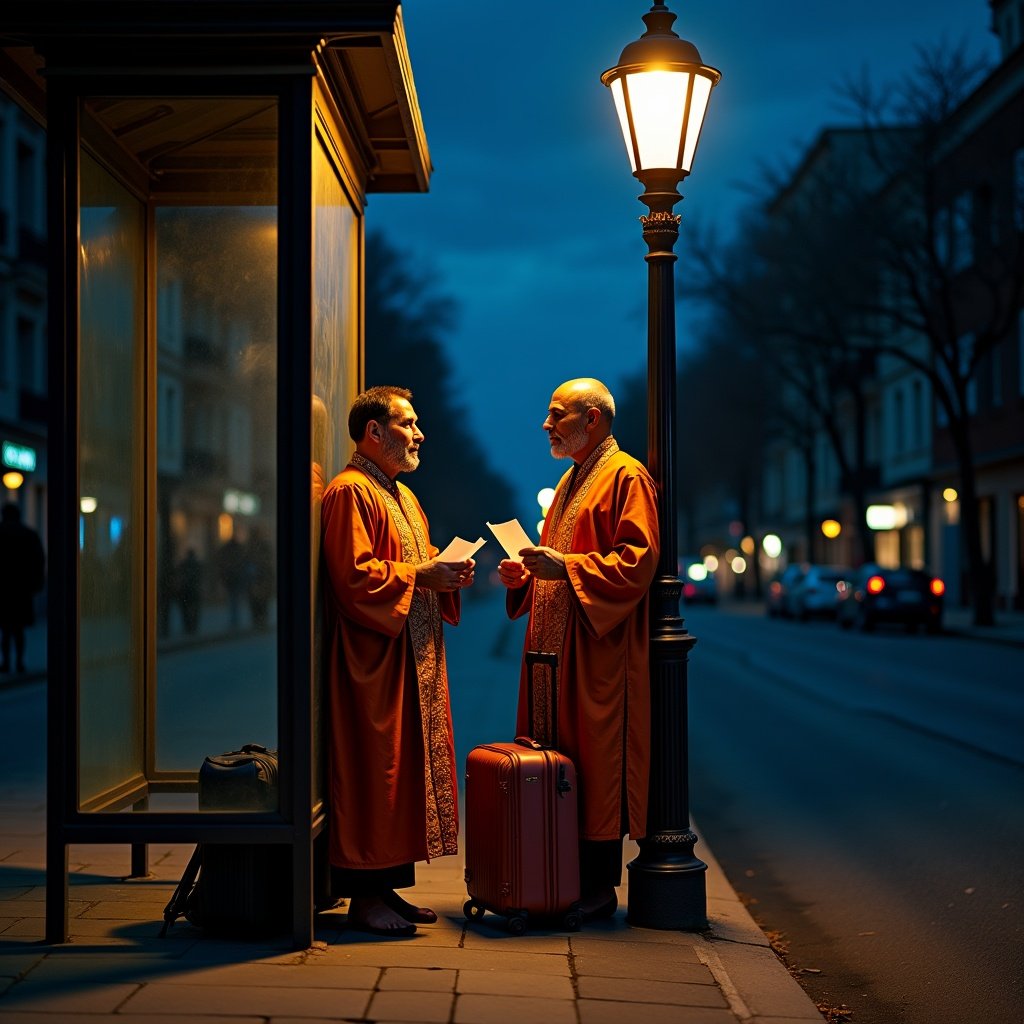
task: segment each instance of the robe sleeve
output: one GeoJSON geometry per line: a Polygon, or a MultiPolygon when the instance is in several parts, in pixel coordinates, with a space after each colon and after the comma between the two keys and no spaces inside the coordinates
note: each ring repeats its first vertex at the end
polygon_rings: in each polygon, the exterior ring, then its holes
{"type": "Polygon", "coordinates": [[[322,552],[332,593],[345,615],[361,625],[396,638],[404,627],[409,613],[415,588],[416,569],[412,564],[377,556],[387,554],[391,549],[388,517],[372,498],[367,490],[354,484],[347,483],[328,489],[324,496],[322,511],[322,552]]]}
{"type": "Polygon", "coordinates": [[[656,491],[652,480],[644,474],[633,473],[623,478],[611,513],[598,511],[594,515],[617,515],[613,529],[610,550],[565,554],[565,563],[571,587],[579,602],[587,628],[597,637],[602,637],[627,618],[649,589],[656,574],[660,542],[656,491]]]}
{"type": "Polygon", "coordinates": [[[532,604],[533,588],[533,579],[532,575],[524,586],[517,588],[509,588],[506,592],[506,611],[509,618],[513,620],[519,618],[530,610],[532,604]]]}

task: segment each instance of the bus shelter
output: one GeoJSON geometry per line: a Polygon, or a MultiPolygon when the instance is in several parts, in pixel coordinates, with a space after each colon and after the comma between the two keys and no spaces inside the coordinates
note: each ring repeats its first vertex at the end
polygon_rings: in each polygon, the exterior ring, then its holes
{"type": "Polygon", "coordinates": [[[350,455],[344,425],[349,403],[362,386],[364,209],[371,191],[426,192],[431,169],[397,2],[170,0],[131,2],[40,0],[8,9],[0,33],[0,76],[5,88],[39,119],[47,131],[49,495],[47,942],[67,940],[69,850],[73,844],[126,844],[126,875],[146,875],[148,843],[281,843],[290,849],[294,944],[310,946],[320,837],[325,834],[323,704],[318,617],[319,493],[350,455]],[[276,805],[262,809],[199,807],[196,778],[203,759],[251,743],[279,751],[276,805]]]}

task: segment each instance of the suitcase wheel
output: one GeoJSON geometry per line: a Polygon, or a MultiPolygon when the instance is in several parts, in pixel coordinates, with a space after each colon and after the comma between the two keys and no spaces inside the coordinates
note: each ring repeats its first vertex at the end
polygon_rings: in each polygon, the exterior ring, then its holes
{"type": "Polygon", "coordinates": [[[526,918],[520,915],[513,915],[507,919],[507,928],[510,933],[514,935],[521,935],[525,933],[527,926],[526,918]]]}
{"type": "Polygon", "coordinates": [[[582,912],[576,908],[567,912],[563,920],[564,927],[568,931],[579,931],[582,924],[582,912]]]}
{"type": "Polygon", "coordinates": [[[467,920],[471,921],[480,919],[485,914],[485,908],[473,899],[470,899],[464,904],[463,911],[467,920]]]}

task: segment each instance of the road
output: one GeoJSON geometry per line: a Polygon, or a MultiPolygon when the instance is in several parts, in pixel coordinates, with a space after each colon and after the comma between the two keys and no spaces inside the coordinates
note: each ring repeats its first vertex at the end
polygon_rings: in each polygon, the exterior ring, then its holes
{"type": "Polygon", "coordinates": [[[767,618],[758,612],[693,608],[686,611],[687,628],[699,639],[689,660],[691,801],[693,816],[736,889],[750,898],[754,916],[788,948],[787,958],[817,1003],[851,1008],[853,1024],[1019,1024],[1024,1020],[1024,947],[1020,920],[1024,864],[1024,651],[951,636],[910,636],[898,631],[866,635],[845,633],[830,623],[801,624],[767,618]]]}

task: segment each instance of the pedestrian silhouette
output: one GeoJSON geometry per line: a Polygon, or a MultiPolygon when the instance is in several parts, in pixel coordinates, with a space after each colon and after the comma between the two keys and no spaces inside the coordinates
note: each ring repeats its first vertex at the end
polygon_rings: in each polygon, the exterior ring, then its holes
{"type": "Polygon", "coordinates": [[[267,628],[269,616],[269,603],[273,594],[275,577],[272,549],[259,528],[254,526],[251,530],[245,549],[247,569],[249,603],[254,629],[263,630],[267,628]]]}
{"type": "Polygon", "coordinates": [[[43,588],[45,559],[41,541],[37,532],[22,523],[20,509],[15,503],[4,504],[0,518],[0,625],[0,672],[9,672],[12,640],[17,673],[25,673],[25,630],[35,622],[33,596],[43,588]]]}
{"type": "Polygon", "coordinates": [[[176,595],[181,608],[185,632],[194,635],[198,629],[201,604],[203,568],[194,550],[190,548],[185,557],[178,565],[176,571],[176,595]]]}
{"type": "Polygon", "coordinates": [[[236,537],[231,537],[220,548],[217,557],[218,571],[228,599],[230,629],[237,630],[240,626],[240,608],[245,595],[247,578],[245,552],[236,537]]]}

